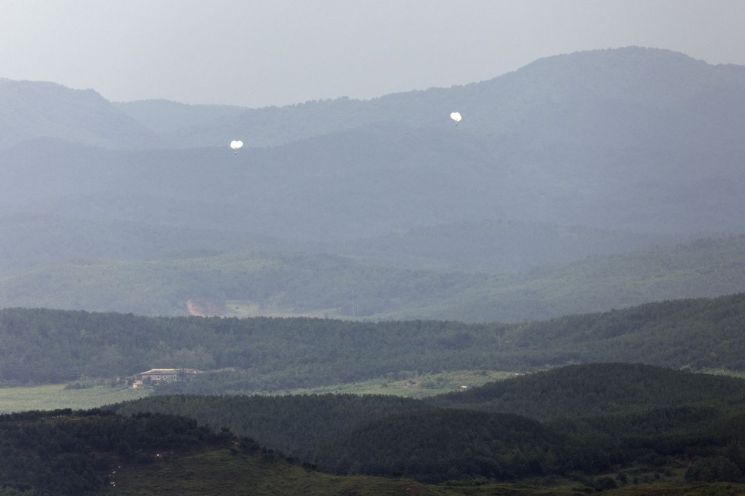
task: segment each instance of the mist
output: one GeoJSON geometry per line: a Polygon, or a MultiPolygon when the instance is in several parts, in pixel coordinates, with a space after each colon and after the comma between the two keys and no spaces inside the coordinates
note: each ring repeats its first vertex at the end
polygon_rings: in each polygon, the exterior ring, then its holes
{"type": "Polygon", "coordinates": [[[114,101],[162,98],[191,103],[224,103],[260,107],[344,96],[366,98],[399,91],[468,83],[488,79],[516,69],[536,59],[560,53],[634,45],[672,49],[712,63],[745,63],[745,4],[736,0],[705,2],[694,0],[530,0],[526,1],[368,0],[255,1],[219,0],[207,3],[193,0],[133,1],[59,0],[1,0],[0,5],[0,64],[2,76],[14,79],[51,80],[76,88],[94,88],[114,101]]]}
{"type": "Polygon", "coordinates": [[[745,41],[745,2],[677,0],[356,0],[201,1],[191,0],[0,0],[0,496],[226,496],[363,496],[728,495],[745,494],[745,41]]]}

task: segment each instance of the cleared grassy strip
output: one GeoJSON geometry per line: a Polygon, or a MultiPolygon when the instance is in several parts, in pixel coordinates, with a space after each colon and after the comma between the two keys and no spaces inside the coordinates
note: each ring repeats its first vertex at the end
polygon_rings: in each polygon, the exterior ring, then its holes
{"type": "Polygon", "coordinates": [[[383,377],[360,382],[337,384],[328,386],[287,390],[279,392],[275,392],[271,394],[349,394],[372,395],[388,395],[412,398],[421,398],[458,391],[480,386],[490,382],[507,379],[516,376],[514,372],[482,370],[473,371],[465,370],[429,374],[405,373],[399,373],[392,377],[383,377]]]}
{"type": "Polygon", "coordinates": [[[88,409],[129,400],[139,399],[149,395],[150,391],[142,390],[134,390],[122,387],[95,386],[82,389],[66,389],[65,384],[53,384],[28,387],[12,387],[0,388],[0,413],[4,413],[35,410],[51,410],[67,408],[76,409],[88,409]]]}

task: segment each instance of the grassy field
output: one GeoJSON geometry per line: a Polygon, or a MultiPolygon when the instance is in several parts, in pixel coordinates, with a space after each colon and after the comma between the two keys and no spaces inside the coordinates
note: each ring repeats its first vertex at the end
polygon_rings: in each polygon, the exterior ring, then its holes
{"type": "Polygon", "coordinates": [[[149,391],[141,390],[134,390],[122,387],[94,386],[83,389],[66,389],[64,384],[49,385],[26,387],[12,387],[0,388],[0,413],[34,410],[51,410],[64,408],[81,409],[89,409],[123,401],[138,399],[148,395],[149,391]]]}
{"type": "Polygon", "coordinates": [[[298,312],[288,308],[282,308],[269,305],[264,305],[254,302],[249,301],[227,300],[224,305],[224,316],[240,318],[265,317],[290,318],[297,317],[329,318],[340,319],[353,319],[353,317],[342,314],[336,309],[319,309],[312,311],[304,311],[298,312]]]}
{"type": "Polygon", "coordinates": [[[360,394],[389,395],[416,398],[421,398],[465,389],[480,386],[486,383],[510,378],[516,376],[514,372],[496,371],[453,371],[447,372],[426,374],[404,373],[397,374],[396,378],[390,377],[378,378],[366,381],[311,388],[287,390],[272,394],[360,394]]]}
{"type": "MultiPolygon", "coordinates": [[[[324,393],[345,394],[381,394],[419,398],[460,390],[462,386],[471,387],[478,386],[488,382],[514,377],[514,373],[497,371],[456,371],[432,374],[399,374],[397,378],[380,378],[362,382],[341,384],[316,388],[287,390],[271,394],[320,394],[324,393]]],[[[94,386],[82,389],[66,389],[64,384],[0,388],[0,413],[4,413],[33,410],[49,410],[65,408],[80,409],[88,409],[125,401],[138,399],[150,395],[150,390],[136,390],[120,387],[94,386]]]]}
{"type": "MultiPolygon", "coordinates": [[[[434,374],[401,374],[396,378],[383,378],[360,382],[305,389],[297,389],[271,393],[274,394],[319,394],[323,393],[382,394],[418,398],[459,390],[462,386],[473,387],[489,382],[512,377],[514,373],[494,371],[458,371],[434,374]]],[[[122,387],[94,386],[82,389],[66,389],[64,384],[0,388],[0,413],[4,413],[33,410],[50,410],[63,408],[88,409],[125,401],[138,399],[150,395],[150,390],[134,390],[122,387]]]]}

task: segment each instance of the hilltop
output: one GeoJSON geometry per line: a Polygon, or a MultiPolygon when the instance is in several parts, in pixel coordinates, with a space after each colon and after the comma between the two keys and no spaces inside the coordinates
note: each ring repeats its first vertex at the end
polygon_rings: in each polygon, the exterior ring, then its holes
{"type": "MultiPolygon", "coordinates": [[[[39,177],[64,172],[81,180],[65,204],[36,191],[33,211],[106,216],[219,229],[234,228],[281,238],[337,240],[376,236],[433,225],[500,219],[586,227],[615,231],[681,234],[745,230],[740,191],[745,84],[743,67],[710,65],[674,52],[637,48],[574,53],[540,60],[517,71],[492,80],[459,87],[396,94],[367,101],[342,100],[244,111],[219,118],[220,110],[205,111],[207,122],[184,132],[182,144],[190,150],[166,149],[137,154],[109,154],[40,142],[1,157],[6,173],[12,172],[14,191],[2,192],[11,198],[20,193],[25,168],[39,177]],[[251,147],[237,156],[224,149],[228,140],[240,137],[251,147]],[[453,108],[462,109],[465,121],[455,129],[446,117],[453,108]],[[135,197],[142,206],[136,212],[122,207],[135,197]]],[[[139,115],[162,115],[155,120],[177,120],[183,109],[169,104],[139,102],[139,115]]],[[[68,141],[68,145],[97,144],[52,133],[37,133],[39,138],[50,137],[68,141]]],[[[120,116],[122,108],[107,104],[120,116]]]]}
{"type": "Polygon", "coordinates": [[[111,148],[145,148],[157,144],[157,135],[121,111],[93,90],[76,90],[48,82],[16,81],[0,78],[0,150],[27,142],[34,142],[40,138],[53,138],[81,144],[111,148]]]}
{"type": "Polygon", "coordinates": [[[745,399],[745,381],[729,377],[715,376],[634,364],[607,364],[606,363],[568,366],[496,382],[462,392],[433,398],[431,402],[436,405],[495,412],[512,413],[540,419],[571,418],[638,413],[657,408],[716,403],[730,404],[742,404],[745,399]]]}

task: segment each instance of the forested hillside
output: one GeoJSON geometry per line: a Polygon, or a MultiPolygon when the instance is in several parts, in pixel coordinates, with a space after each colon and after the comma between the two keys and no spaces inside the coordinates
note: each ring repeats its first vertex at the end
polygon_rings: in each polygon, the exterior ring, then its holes
{"type": "Polygon", "coordinates": [[[539,419],[573,418],[615,414],[632,414],[658,408],[697,404],[738,405],[745,404],[745,381],[729,377],[698,374],[643,365],[625,364],[589,364],[563,367],[496,382],[462,392],[436,397],[431,400],[434,405],[496,412],[513,413],[539,419]]]}
{"type": "Polygon", "coordinates": [[[528,370],[571,363],[612,362],[641,363],[679,368],[705,369],[710,368],[745,369],[745,342],[741,333],[745,312],[745,295],[734,295],[721,298],[664,302],[604,313],[574,316],[525,324],[468,324],[432,321],[352,322],[323,319],[299,319],[149,318],[118,314],[13,309],[0,311],[0,380],[7,383],[45,383],[67,381],[85,377],[125,376],[153,367],[187,367],[217,371],[196,376],[193,380],[173,385],[172,391],[201,393],[255,391],[326,385],[370,379],[399,371],[433,372],[447,370],[528,370]]]}
{"type": "MultiPolygon", "coordinates": [[[[486,275],[407,270],[372,266],[337,256],[269,253],[259,251],[208,256],[180,256],[175,252],[166,260],[131,260],[70,263],[47,266],[0,278],[0,300],[6,306],[51,308],[127,312],[157,316],[167,315],[176,316],[187,315],[190,302],[198,307],[209,308],[208,314],[244,317],[258,315],[369,318],[396,310],[451,300],[463,292],[489,283],[493,278],[486,275]]],[[[190,245],[197,249],[200,243],[187,241],[182,245],[187,251],[190,245]]],[[[173,237],[190,236],[188,229],[182,233],[175,232],[173,237]]],[[[216,243],[206,242],[201,246],[218,248],[216,243]]],[[[226,240],[225,248],[229,246],[230,236],[217,236],[226,240]]]]}
{"type": "Polygon", "coordinates": [[[33,412],[4,416],[0,416],[0,494],[44,496],[48,495],[77,496],[99,493],[116,481],[117,468],[121,465],[135,463],[152,463],[159,458],[208,449],[226,448],[232,440],[232,436],[215,434],[187,419],[168,416],[144,414],[127,418],[99,411],[73,413],[68,410],[43,414],[33,412]]]}
{"type": "Polygon", "coordinates": [[[401,93],[365,101],[343,99],[260,109],[225,106],[192,106],[163,101],[112,104],[94,92],[73,90],[51,84],[3,80],[0,89],[0,125],[7,143],[0,143],[0,307],[32,306],[184,316],[189,301],[220,315],[299,315],[404,319],[418,318],[475,321],[523,321],[605,310],[672,298],[707,297],[745,291],[743,238],[717,238],[745,233],[741,135],[745,71],[739,66],[710,65],[673,52],[632,47],[549,57],[492,80],[458,87],[401,93]],[[249,269],[257,252],[270,259],[277,271],[249,269]],[[235,153],[226,146],[231,139],[242,138],[247,147],[235,153]],[[457,127],[447,116],[456,108],[466,117],[457,127]],[[677,246],[703,236],[713,240],[677,246]]]}
{"type": "Polygon", "coordinates": [[[519,416],[434,408],[421,402],[378,397],[308,397],[286,398],[198,397],[169,398],[163,397],[118,406],[119,414],[104,411],[29,413],[0,416],[0,493],[4,496],[132,495],[155,494],[187,496],[232,494],[384,495],[478,496],[505,493],[527,496],[554,494],[575,495],[598,489],[623,488],[611,494],[684,494],[735,494],[739,485],[721,486],[705,484],[715,481],[740,482],[743,468],[743,416],[735,412],[685,408],[641,414],[560,421],[545,425],[519,416]],[[198,426],[196,421],[168,415],[132,411],[181,409],[183,416],[204,415],[208,423],[277,436],[297,445],[307,443],[304,459],[288,458],[245,437],[236,437],[224,428],[218,433],[198,426]],[[320,469],[347,474],[369,473],[391,475],[396,479],[328,475],[314,470],[309,460],[321,462],[320,469]],[[428,486],[398,477],[403,474],[426,480],[448,480],[445,486],[428,486]],[[335,433],[329,421],[341,420],[341,430],[335,433]],[[289,427],[301,435],[297,437],[281,432],[289,427]],[[549,484],[541,489],[524,482],[549,484]],[[682,466],[689,484],[683,486],[682,466]],[[494,485],[495,481],[523,483],[494,485]]]}
{"type": "Polygon", "coordinates": [[[240,395],[218,396],[199,396],[187,395],[161,396],[143,401],[126,402],[112,407],[117,413],[129,415],[142,412],[165,413],[192,418],[202,424],[218,430],[226,426],[235,433],[253,438],[262,445],[271,447],[289,455],[310,459],[317,457],[332,443],[349,437],[357,430],[369,424],[391,416],[412,414],[433,411],[432,406],[424,402],[391,396],[365,395],[323,395],[249,396],[240,395]]]}
{"type": "Polygon", "coordinates": [[[4,306],[16,306],[127,312],[151,315],[186,315],[188,302],[209,309],[208,314],[245,317],[259,315],[292,316],[320,316],[371,319],[438,319],[468,321],[525,321],[631,306],[650,301],[730,294],[745,290],[745,237],[701,240],[676,246],[655,248],[622,255],[590,258],[564,266],[530,271],[522,274],[495,275],[394,268],[372,264],[362,258],[255,251],[224,254],[214,253],[242,246],[277,248],[279,241],[259,237],[190,229],[162,229],[153,237],[154,228],[132,224],[108,224],[105,232],[118,231],[109,243],[100,243],[94,233],[73,229],[64,235],[68,222],[55,222],[55,218],[40,218],[26,224],[21,233],[14,234],[11,226],[0,247],[18,267],[38,261],[67,261],[77,246],[81,257],[102,257],[107,250],[126,260],[76,261],[19,270],[0,278],[0,303],[4,306]],[[48,242],[60,247],[56,251],[41,250],[48,242]],[[167,259],[152,260],[156,255],[167,259]]]}
{"type": "Polygon", "coordinates": [[[187,416],[209,426],[223,425],[240,434],[254,438],[261,444],[289,453],[324,470],[342,474],[362,474],[412,477],[429,482],[440,482],[450,479],[481,477],[497,480],[515,480],[523,477],[565,473],[573,469],[593,473],[598,469],[589,460],[596,458],[595,447],[589,446],[582,450],[567,437],[533,420],[513,415],[438,409],[419,401],[377,396],[325,396],[266,397],[158,397],[115,406],[117,413],[162,412],[187,416]]]}
{"type": "Polygon", "coordinates": [[[356,494],[366,496],[417,494],[424,496],[454,496],[465,494],[457,490],[440,490],[410,481],[360,477],[335,477],[313,471],[297,462],[258,445],[250,439],[238,438],[227,432],[214,433],[200,427],[193,421],[178,417],[146,414],[124,417],[100,411],[72,412],[68,410],[43,414],[34,412],[0,417],[0,495],[5,496],[59,496],[132,495],[215,496],[230,495],[273,496],[280,494],[302,494],[325,496],[356,494]]]}
{"type": "Polygon", "coordinates": [[[496,281],[460,295],[456,301],[444,301],[424,308],[410,309],[391,313],[388,317],[402,319],[423,316],[427,318],[492,321],[519,321],[551,318],[563,315],[623,308],[649,302],[686,298],[711,297],[741,292],[745,278],[745,236],[718,239],[703,239],[672,247],[662,247],[607,257],[595,257],[558,267],[532,271],[496,281]]]}
{"type": "Polygon", "coordinates": [[[54,138],[76,143],[113,148],[145,148],[156,145],[158,141],[157,134],[119,110],[93,90],[74,90],[54,83],[25,81],[16,81],[0,78],[0,150],[41,138],[54,138]]]}
{"type": "MultiPolygon", "coordinates": [[[[680,480],[682,468],[689,480],[740,480],[745,466],[743,427],[745,399],[742,380],[635,365],[599,364],[569,367],[507,380],[503,383],[423,401],[380,396],[323,395],[266,397],[246,396],[158,396],[112,406],[118,413],[127,415],[145,412],[182,415],[212,427],[223,426],[326,470],[342,474],[404,475],[426,481],[484,477],[495,480],[510,480],[559,474],[589,483],[597,474],[628,471],[634,478],[680,480]],[[518,415],[501,413],[519,410],[549,422],[540,423],[518,415]],[[477,408],[491,411],[469,412],[461,408],[477,408]],[[495,400],[498,385],[504,393],[495,400]]],[[[626,475],[620,476],[612,485],[630,483],[626,475]]]]}
{"type": "Polygon", "coordinates": [[[576,226],[568,226],[497,220],[470,223],[442,224],[417,228],[374,238],[367,238],[348,242],[335,249],[343,254],[384,266],[448,271],[481,272],[496,274],[525,272],[532,269],[562,265],[590,257],[638,251],[660,245],[674,245],[680,238],[658,234],[607,231],[576,226]]]}

